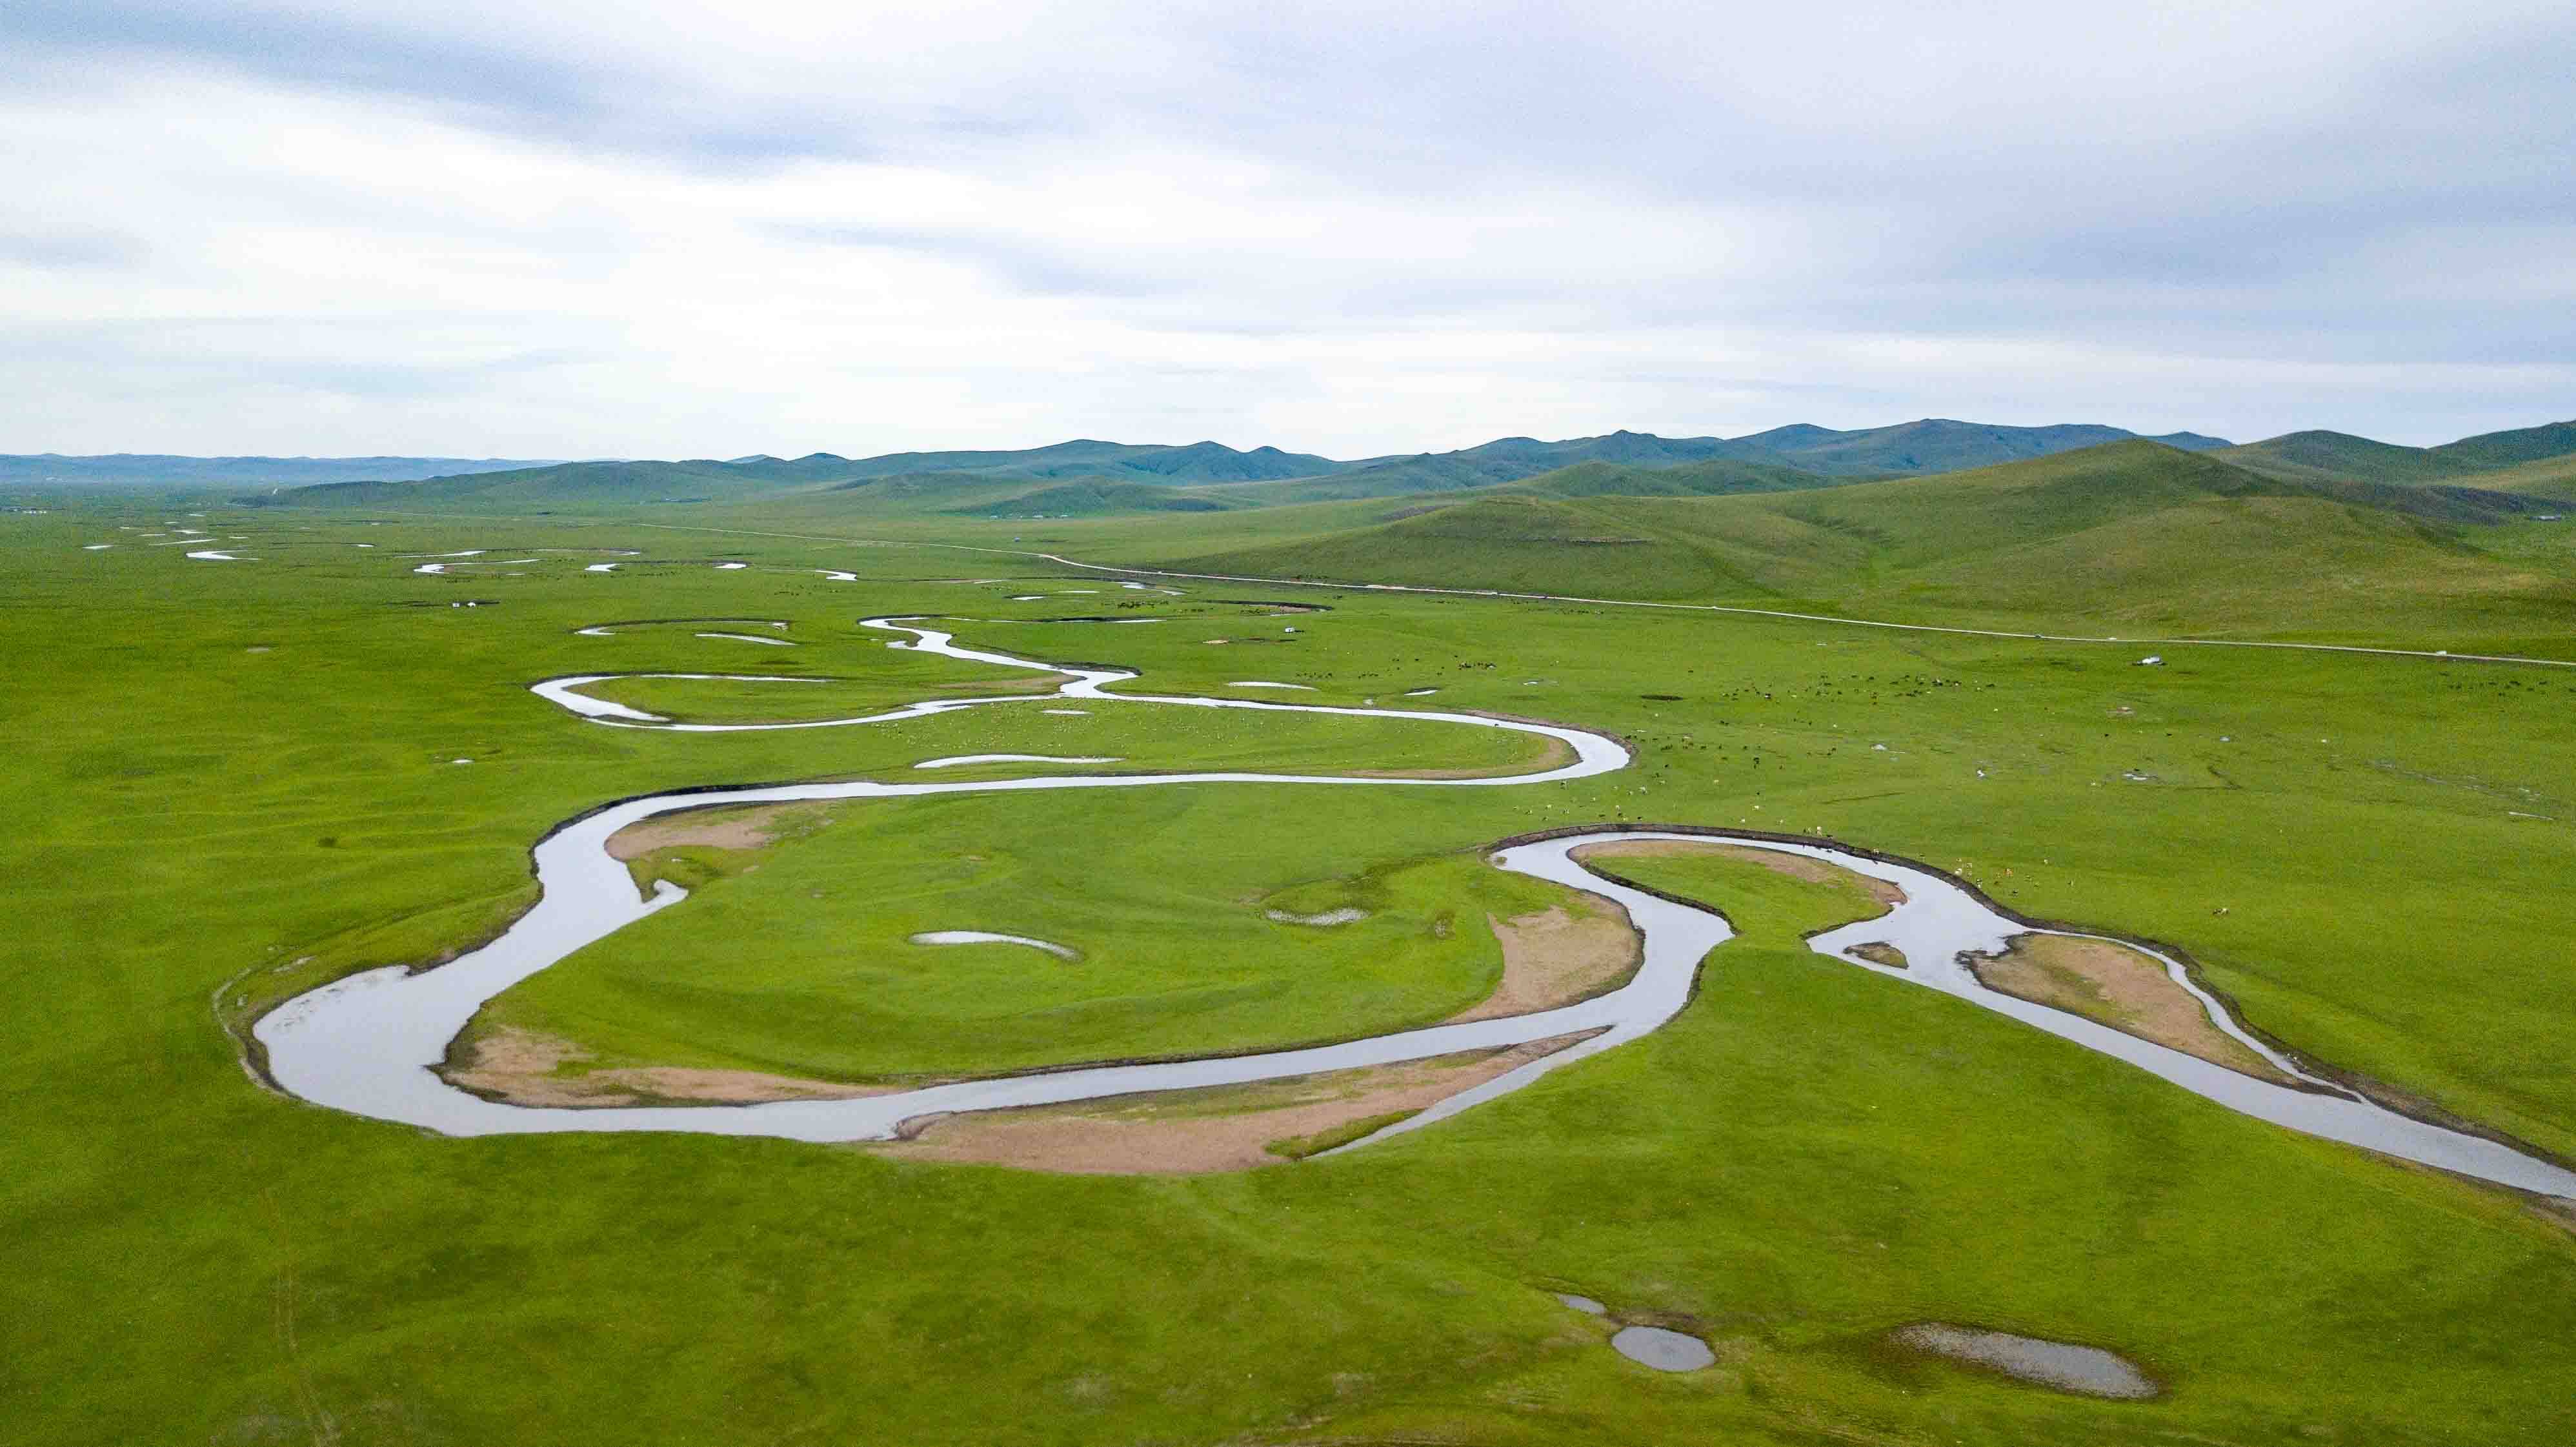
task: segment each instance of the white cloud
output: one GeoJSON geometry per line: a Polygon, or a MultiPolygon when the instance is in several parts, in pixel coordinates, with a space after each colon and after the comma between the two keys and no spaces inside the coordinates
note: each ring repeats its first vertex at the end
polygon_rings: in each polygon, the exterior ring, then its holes
{"type": "Polygon", "coordinates": [[[2419,442],[2576,411],[2576,355],[2563,328],[2576,208],[2560,173],[2576,121],[2554,104],[2576,21],[2537,6],[2173,6],[2138,21],[2072,7],[1819,6],[1749,19],[1686,6],[1246,9],[1001,4],[924,10],[588,2],[505,14],[414,3],[293,9],[32,5],[0,26],[19,58],[0,83],[0,448],[80,450],[687,455],[1201,437],[1355,454],[1634,426],[1689,433],[1941,414],[2258,434],[2320,424],[2419,442]]]}

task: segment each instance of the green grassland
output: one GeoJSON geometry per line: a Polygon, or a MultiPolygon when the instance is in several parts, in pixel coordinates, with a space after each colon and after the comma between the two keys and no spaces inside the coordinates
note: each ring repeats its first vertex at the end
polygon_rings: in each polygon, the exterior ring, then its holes
{"type": "Polygon", "coordinates": [[[1562,593],[1662,601],[1762,602],[1932,623],[2071,626],[2348,639],[2447,625],[2480,639],[2513,639],[2564,653],[2566,623],[2576,605],[2576,538],[2538,523],[2465,524],[2399,508],[2445,510],[2409,489],[2371,498],[2348,485],[2318,486],[2263,477],[2203,455],[2133,441],[1981,470],[1809,491],[1710,498],[1484,499],[1433,512],[1190,556],[1171,544],[1187,533],[1139,530],[1110,555],[1203,571],[1562,593]],[[2560,546],[2543,555],[2501,556],[2491,537],[2537,528],[2560,546]]]}
{"type": "MultiPolygon", "coordinates": [[[[1546,909],[1569,892],[1496,870],[1467,854],[1415,860],[1282,890],[1278,846],[1238,828],[1240,785],[1041,797],[967,796],[844,807],[832,827],[767,852],[758,869],[710,884],[686,911],[665,911],[509,992],[484,1012],[490,1021],[575,1040],[608,1061],[740,1068],[839,1080],[896,1082],[1051,1065],[1285,1047],[1434,1023],[1483,999],[1501,978],[1501,953],[1485,922],[1546,909]],[[907,943],[913,933],[961,927],[1037,937],[1080,952],[1069,964],[1011,945],[923,946],[907,943]],[[1319,914],[1350,905],[1369,910],[1367,920],[1327,928],[1271,920],[1267,913],[1319,914]]],[[[1368,836],[1372,801],[1362,790],[1288,803],[1305,830],[1344,842],[1368,836]]]]}
{"type": "MultiPolygon", "coordinates": [[[[916,774],[919,759],[972,752],[1116,754],[1138,769],[1511,767],[1487,729],[1118,704],[1063,719],[1017,703],[888,726],[698,736],[587,725],[525,691],[533,679],[616,670],[787,672],[850,679],[835,703],[1019,676],[885,650],[854,621],[883,612],[947,615],[965,643],[1140,669],[1125,691],[1219,694],[1246,677],[1314,685],[1303,701],[1483,709],[1609,730],[1638,750],[1622,774],[1530,787],[1216,785],[873,802],[698,879],[698,896],[570,960],[495,1007],[614,1039],[633,1054],[878,1075],[1363,1030],[1455,1009],[1491,984],[1493,942],[1465,924],[1535,897],[1477,860],[1482,845],[1529,829],[1624,819],[1822,832],[1959,871],[2017,911],[2173,942],[2273,1035],[2565,1156],[2576,1152],[2565,1030],[2576,1013],[2576,675],[2415,659],[2183,649],[2144,669],[2130,650],[1600,606],[1303,590],[1331,611],[1282,616],[1254,584],[1012,604],[1010,594],[1106,586],[1022,557],[654,528],[629,519],[387,519],[275,509],[217,516],[256,564],[188,563],[167,547],[79,551],[159,512],[0,518],[12,913],[0,1096],[0,1442],[1475,1442],[2559,1444],[2576,1432],[2576,1236],[2516,1198],[2264,1127],[2012,1021],[1814,956],[1799,939],[1850,902],[1764,871],[1702,860],[1621,860],[1620,871],[1720,906],[1739,927],[1671,1026],[1462,1116],[1361,1151],[1225,1177],[1081,1178],[883,1160],[863,1150],[682,1136],[447,1140],[300,1106],[250,1082],[223,1025],[322,977],[469,945],[527,902],[529,843],[601,801],[696,784],[916,774]],[[2153,1403],[2098,1404],[1897,1356],[1881,1334],[1929,1317],[2114,1347],[2169,1385],[2153,1403]],[[1703,1333],[1721,1352],[1712,1372],[1664,1377],[1619,1359],[1553,1289],[1703,1333]],[[616,574],[582,574],[579,556],[436,578],[390,555],[509,545],[644,549],[616,574]],[[786,619],[798,649],[574,629],[621,618],[786,619]],[[1086,961],[902,947],[911,928],[1000,928],[1074,943],[1086,961]],[[1347,936],[1266,921],[1347,899],[1381,911],[1347,936]],[[1158,626],[1026,621],[1121,610],[1158,626]]],[[[1574,591],[1807,589],[1855,548],[1878,599],[1971,610],[1906,594],[1951,545],[2031,550],[2129,523],[2082,493],[2005,499],[2060,523],[2004,536],[1939,495],[1871,520],[1844,499],[1914,482],[1755,498],[1667,499],[1674,560],[1574,591]],[[1766,538],[1807,559],[1755,570],[1766,538]]],[[[2457,649],[2456,628],[2546,643],[2558,561],[2507,558],[2528,596],[2433,567],[2465,545],[2419,518],[2387,534],[2363,600],[2266,624],[2215,558],[2138,604],[2106,585],[2093,606],[2457,649]]],[[[1129,559],[1210,557],[1339,532],[1366,502],[1164,518],[892,525],[875,533],[1129,559]]],[[[746,533],[829,533],[823,503],[693,514],[746,533]]],[[[2149,515],[2351,503],[2176,486],[2149,515]]],[[[755,689],[621,693],[722,719],[772,706],[755,689]]],[[[2222,545],[2139,538],[2179,563],[2222,545]]]]}
{"type": "MultiPolygon", "coordinates": [[[[2482,473],[2473,480],[2476,486],[2548,500],[2553,504],[2576,503],[2576,456],[2558,456],[2509,466],[2482,473]]],[[[2563,510],[2576,514],[2576,505],[2563,510]]]]}
{"type": "Polygon", "coordinates": [[[2417,639],[2429,647],[2565,656],[2576,606],[2576,527],[2542,518],[2564,458],[2477,473],[2470,487],[2269,476],[2202,454],[2134,440],[1961,473],[1766,492],[1698,493],[1696,464],[1652,470],[1582,465],[1519,483],[1444,496],[1359,499],[1230,509],[1216,514],[960,518],[810,495],[654,516],[673,537],[728,544],[742,533],[795,533],[809,540],[908,539],[1251,578],[1385,583],[1782,609],[1944,626],[2362,643],[2417,639]]]}

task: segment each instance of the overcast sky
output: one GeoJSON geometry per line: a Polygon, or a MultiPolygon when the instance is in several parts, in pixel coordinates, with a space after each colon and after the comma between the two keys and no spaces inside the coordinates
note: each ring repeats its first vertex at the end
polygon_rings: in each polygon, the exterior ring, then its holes
{"type": "Polygon", "coordinates": [[[2047,3],[1562,4],[771,4],[734,0],[556,0],[543,6],[355,0],[334,4],[13,0],[0,8],[0,451],[672,456],[1207,439],[1354,455],[1632,428],[1682,435],[1942,417],[2262,435],[2320,425],[2413,443],[2576,415],[2576,5],[2292,0],[2136,6],[2047,3]]]}

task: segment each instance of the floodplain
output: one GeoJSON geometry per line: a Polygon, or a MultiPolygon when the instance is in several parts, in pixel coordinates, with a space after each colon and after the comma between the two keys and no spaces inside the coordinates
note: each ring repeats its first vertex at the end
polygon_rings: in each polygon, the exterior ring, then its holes
{"type": "MultiPolygon", "coordinates": [[[[679,1070],[873,1088],[1042,1066],[1270,1048],[1451,1019],[1504,985],[1514,922],[1601,906],[1484,862],[1499,842],[1569,827],[1708,826],[1840,842],[1932,864],[2018,914],[2172,948],[2259,1038],[2424,1116],[2576,1156],[2564,1023],[2575,1009],[2576,668],[2268,650],[2131,648],[1569,603],[1106,576],[1018,554],[546,518],[432,520],[209,510],[224,551],[96,545],[165,515],[100,507],[8,520],[12,878],[27,924],[11,954],[7,1224],[25,1262],[0,1291],[24,1440],[625,1441],[643,1411],[673,1440],[1132,1441],[2559,1441],[2575,1428],[2576,1243],[2565,1206],[2279,1130],[2026,1025],[1816,954],[1805,939],[1883,907],[1846,881],[1714,854],[1621,859],[1619,875],[1722,911],[1734,928],[1669,1024],[1433,1124],[1365,1141],[1397,1107],[1267,1139],[1225,1169],[1074,1173],[940,1157],[941,1123],[895,1146],[605,1133],[455,1139],[311,1107],[259,1084],[255,1026],[269,1009],[339,977],[469,952],[533,904],[529,846],[605,802],[723,783],[1008,778],[1067,768],[998,754],[1101,760],[1081,770],[1506,776],[1551,766],[1529,736],[1406,720],[1030,698],[879,724],[703,733],[585,721],[529,691],[575,675],[755,674],[817,683],[631,677],[587,692],[682,724],[816,723],[922,699],[1048,695],[1060,667],[1134,670],[1135,691],[1391,711],[1411,705],[1549,721],[1617,738],[1629,768],[1529,786],[1328,788],[1241,782],[849,801],[636,852],[627,867],[692,895],[492,1000],[470,1034],[558,1042],[544,1077],[679,1070]],[[1900,1333],[1932,1321],[2117,1352],[2156,1386],[2133,1401],[2073,1395],[1906,1349],[1900,1333]],[[1039,670],[894,650],[861,619],[916,616],[1039,670]],[[1703,1340],[1709,1366],[1662,1373],[1607,1346],[1639,1326],[1703,1340]],[[1004,943],[914,944],[951,929],[1029,936],[1076,958],[1004,943]]],[[[1381,1082],[1104,1106],[1154,1126],[1398,1095],[1381,1082]]],[[[2431,628],[2373,640],[2431,651],[2458,641],[2431,628]]]]}

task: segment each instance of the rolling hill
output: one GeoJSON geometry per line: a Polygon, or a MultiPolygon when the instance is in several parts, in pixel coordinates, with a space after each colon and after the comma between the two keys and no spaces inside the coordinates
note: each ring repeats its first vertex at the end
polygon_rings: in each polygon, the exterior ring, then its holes
{"type": "Polygon", "coordinates": [[[1644,467],[1606,462],[1582,462],[1494,488],[1498,492],[1567,498],[1601,496],[1717,496],[1744,493],[1793,491],[1845,485],[1857,480],[1830,476],[1779,465],[1730,459],[1713,460],[1662,467],[1644,467]]]}
{"type": "Polygon", "coordinates": [[[2302,481],[2342,479],[2399,484],[2420,484],[2453,477],[2463,470],[2457,464],[2435,457],[2429,449],[2408,447],[2337,432],[2312,429],[2222,450],[2214,454],[2230,464],[2271,477],[2302,481]]]}
{"type": "Polygon", "coordinates": [[[2535,500],[2561,513],[2576,513],[2576,452],[2476,474],[2471,480],[2478,489],[2516,495],[2535,500]]]}
{"type": "Polygon", "coordinates": [[[2344,479],[2362,482],[2410,485],[2455,481],[2488,488],[2488,475],[2517,470],[2519,484],[2498,490],[2521,491],[2535,478],[2559,475],[2559,471],[2520,472],[2557,461],[2564,470],[2576,470],[2576,422],[2561,422],[2480,435],[2429,448],[2410,447],[2332,431],[2304,431],[2220,450],[2216,455],[2231,464],[2274,477],[2298,480],[2344,479]]]}
{"type": "MultiPolygon", "coordinates": [[[[1266,505],[1453,491],[1515,482],[1582,463],[1619,465],[1634,474],[1726,460],[1843,480],[1926,474],[2040,456],[2137,436],[2120,428],[2088,424],[2024,427],[1927,419],[1881,428],[1845,432],[1799,423],[1739,438],[1667,438],[1629,431],[1551,442],[1517,436],[1451,452],[1373,459],[1347,464],[1330,475],[1280,482],[1253,493],[1266,505]]],[[[2180,432],[2157,440],[2193,450],[2229,446],[2221,439],[2180,432]]]]}
{"type": "MultiPolygon", "coordinates": [[[[1458,450],[1343,461],[1265,446],[1243,452],[1211,441],[1170,447],[1081,440],[1025,450],[910,452],[854,459],[821,452],[790,460],[761,455],[724,460],[573,463],[424,477],[416,470],[374,479],[328,483],[257,501],[417,510],[453,506],[555,510],[729,500],[899,478],[916,479],[909,489],[852,493],[854,506],[903,495],[911,507],[981,515],[1001,497],[990,485],[1081,482],[1101,485],[1011,509],[1012,515],[1110,509],[1193,510],[1461,492],[1514,484],[1585,464],[1602,469],[1547,485],[1590,492],[1701,493],[1783,488],[1897,475],[1915,475],[2034,457],[2134,435],[2097,424],[2027,428],[1927,419],[1885,428],[1845,432],[1802,424],[1741,438],[1670,438],[1630,431],[1550,441],[1517,435],[1458,450]],[[1190,489],[1200,500],[1181,505],[1126,486],[1190,489]],[[1649,481],[1653,474],[1692,466],[1711,469],[1691,477],[1649,481]],[[942,487],[958,494],[943,506],[926,494],[942,487]]],[[[2177,446],[2222,446],[2221,440],[2174,433],[2177,446]]]]}
{"type": "Polygon", "coordinates": [[[859,459],[830,458],[837,478],[856,479],[905,474],[960,473],[1040,479],[1095,477],[1179,484],[1257,481],[1323,475],[1356,465],[1314,455],[1289,453],[1268,445],[1243,452],[1209,440],[1181,446],[1123,444],[1092,440],[1076,440],[1039,448],[1014,451],[909,452],[859,459]]]}
{"type": "Polygon", "coordinates": [[[2112,628],[2357,632],[2392,621],[2418,627],[2432,609],[2461,625],[2501,635],[2561,634],[2576,588],[2568,574],[2497,557],[2463,539],[2506,511],[2432,491],[2276,478],[2142,439],[1970,471],[1818,489],[1711,497],[1493,495],[1320,537],[1158,561],[1181,570],[1675,601],[1720,601],[1944,622],[2039,616],[2112,628]]]}
{"type": "MultiPolygon", "coordinates": [[[[1058,518],[1130,512],[1223,512],[1230,506],[1196,490],[1103,479],[1078,478],[1032,488],[1016,478],[999,486],[981,479],[968,479],[969,486],[959,486],[953,474],[942,488],[933,476],[886,479],[920,487],[919,502],[948,515],[994,518],[1058,518]],[[972,483],[981,483],[982,498],[966,499],[965,492],[977,490],[972,483]]],[[[891,501],[895,496],[870,481],[837,487],[836,492],[867,490],[879,501],[891,501]]]]}
{"type": "Polygon", "coordinates": [[[2431,454],[2460,465],[2464,470],[2502,469],[2549,459],[2560,459],[2576,462],[2576,419],[2474,436],[2428,449],[2431,454]]]}
{"type": "Polygon", "coordinates": [[[544,512],[739,499],[815,486],[806,460],[789,462],[763,458],[740,463],[710,460],[589,462],[408,480],[387,479],[330,483],[240,497],[244,504],[370,508],[401,511],[474,510],[544,512]]]}
{"type": "MultiPolygon", "coordinates": [[[[2119,428],[2093,424],[2013,427],[1938,419],[1926,419],[1880,428],[1841,432],[1800,423],[1733,440],[1739,457],[1765,457],[1807,470],[1842,476],[1925,475],[2033,458],[2134,438],[2138,435],[2119,428]]],[[[2182,450],[2198,451],[2229,447],[2227,440],[2185,432],[2148,439],[2182,450]]]]}

